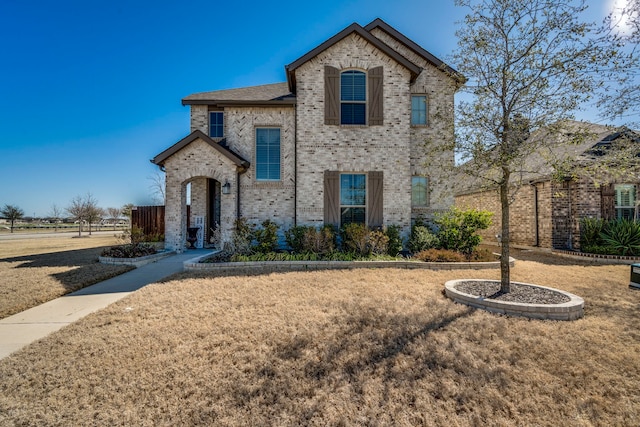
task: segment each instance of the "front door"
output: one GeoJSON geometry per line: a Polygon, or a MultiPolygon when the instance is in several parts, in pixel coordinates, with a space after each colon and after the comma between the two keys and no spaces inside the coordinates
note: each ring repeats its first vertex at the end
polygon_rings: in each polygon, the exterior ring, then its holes
{"type": "Polygon", "coordinates": [[[208,179],[208,222],[205,234],[208,243],[211,243],[211,238],[213,234],[213,230],[217,230],[220,226],[221,216],[220,210],[221,202],[220,204],[221,186],[219,181],[212,179],[208,179]]]}

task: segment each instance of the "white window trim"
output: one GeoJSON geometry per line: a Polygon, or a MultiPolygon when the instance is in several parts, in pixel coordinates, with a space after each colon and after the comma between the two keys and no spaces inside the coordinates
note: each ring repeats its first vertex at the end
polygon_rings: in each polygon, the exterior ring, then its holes
{"type": "Polygon", "coordinates": [[[259,184],[262,183],[281,183],[283,179],[283,159],[282,126],[278,125],[255,125],[254,128],[254,142],[253,146],[254,152],[253,157],[255,168],[253,175],[254,182],[259,184]],[[280,129],[280,164],[279,179],[259,179],[257,176],[257,133],[258,129],[280,129]]]}
{"type": "Polygon", "coordinates": [[[342,227],[342,208],[364,208],[365,216],[363,225],[367,225],[369,223],[368,217],[369,213],[368,206],[369,195],[368,174],[365,172],[359,171],[347,172],[349,171],[339,172],[339,193],[338,195],[340,203],[339,202],[340,220],[340,227],[342,227]],[[343,175],[363,175],[365,180],[365,205],[342,205],[342,192],[341,179],[343,175]]]}

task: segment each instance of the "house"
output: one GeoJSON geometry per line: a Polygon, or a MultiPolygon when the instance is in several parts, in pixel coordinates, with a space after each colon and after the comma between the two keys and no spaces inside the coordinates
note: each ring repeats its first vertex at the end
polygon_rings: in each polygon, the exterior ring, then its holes
{"type": "Polygon", "coordinates": [[[231,237],[235,219],[243,217],[255,225],[269,218],[278,224],[281,232],[295,225],[341,225],[355,221],[370,226],[400,225],[406,234],[413,218],[446,209],[453,204],[453,194],[441,186],[432,184],[439,175],[439,169],[427,169],[426,162],[453,165],[453,152],[433,154],[424,149],[425,141],[452,135],[454,93],[465,80],[456,71],[379,18],[364,27],[354,23],[286,66],[286,82],[192,94],[181,101],[191,109],[191,131],[186,137],[156,156],[152,161],[166,172],[166,201],[165,224],[166,247],[173,249],[184,249],[187,223],[187,185],[191,196],[189,224],[204,224],[205,242],[217,228],[224,242],[231,237]]]}
{"type": "MultiPolygon", "coordinates": [[[[522,163],[522,168],[513,174],[515,183],[510,210],[510,243],[514,245],[531,246],[546,248],[575,250],[580,248],[580,219],[585,218],[637,218],[637,190],[640,183],[640,175],[630,169],[610,167],[612,156],[635,157],[640,140],[637,134],[626,129],[617,130],[607,126],[574,121],[568,121],[562,124],[563,131],[554,137],[543,131],[533,132],[529,138],[555,138],[553,142],[527,156],[522,163]]],[[[489,210],[495,213],[492,226],[482,233],[485,240],[496,242],[496,237],[501,234],[500,203],[497,188],[482,185],[482,181],[468,178],[458,179],[455,194],[455,205],[461,208],[473,208],[489,210]]]]}

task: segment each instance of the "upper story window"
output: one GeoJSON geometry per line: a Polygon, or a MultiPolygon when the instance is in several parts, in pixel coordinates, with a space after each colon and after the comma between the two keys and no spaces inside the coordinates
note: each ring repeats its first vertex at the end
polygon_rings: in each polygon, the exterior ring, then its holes
{"type": "Polygon", "coordinates": [[[413,207],[429,207],[428,181],[428,177],[418,176],[413,176],[411,183],[411,199],[413,207]]]}
{"type": "Polygon", "coordinates": [[[426,95],[411,95],[411,125],[418,126],[423,126],[427,125],[427,99],[426,95]]]}
{"type": "Polygon", "coordinates": [[[621,219],[628,219],[633,220],[635,216],[636,192],[635,184],[620,184],[615,186],[615,204],[616,218],[621,219]]]}
{"type": "Polygon", "coordinates": [[[347,124],[366,125],[366,73],[355,70],[349,70],[341,73],[340,82],[341,124],[347,124]]]}
{"type": "Polygon", "coordinates": [[[223,138],[224,134],[224,117],[223,112],[209,112],[209,136],[212,138],[223,138]]]}
{"type": "Polygon", "coordinates": [[[256,128],[256,145],[255,149],[256,181],[279,181],[281,178],[281,153],[280,128],[256,128]]]}

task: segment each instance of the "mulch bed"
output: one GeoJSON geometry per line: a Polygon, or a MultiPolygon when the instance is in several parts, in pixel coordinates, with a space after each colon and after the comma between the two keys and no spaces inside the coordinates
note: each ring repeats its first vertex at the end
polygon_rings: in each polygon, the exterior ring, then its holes
{"type": "Polygon", "coordinates": [[[487,299],[512,302],[535,304],[559,304],[569,302],[570,298],[558,292],[538,287],[521,284],[511,283],[509,294],[500,292],[500,282],[490,281],[470,281],[457,284],[455,289],[468,294],[483,297],[487,299]]]}

